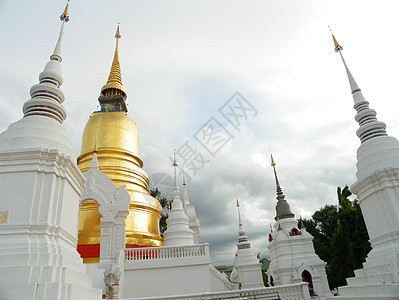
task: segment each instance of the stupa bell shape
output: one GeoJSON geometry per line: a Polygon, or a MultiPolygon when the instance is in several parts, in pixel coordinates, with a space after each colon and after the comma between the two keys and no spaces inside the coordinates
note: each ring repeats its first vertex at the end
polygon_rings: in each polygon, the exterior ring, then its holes
{"type": "MultiPolygon", "coordinates": [[[[122,84],[119,56],[119,40],[121,36],[118,25],[116,36],[116,47],[110,73],[107,82],[102,88],[98,100],[102,109],[92,114],[84,129],[81,148],[81,154],[78,158],[78,166],[83,173],[89,170],[93,154],[97,153],[98,164],[100,171],[107,175],[117,188],[125,184],[131,199],[129,214],[126,220],[126,247],[149,246],[163,246],[163,240],[160,235],[159,222],[161,215],[161,207],[158,200],[149,195],[149,181],[147,173],[142,169],[143,163],[139,155],[139,137],[136,123],[127,116],[126,91],[122,84]]],[[[78,249],[85,262],[98,262],[100,245],[100,215],[98,211],[98,205],[93,201],[88,200],[80,207],[78,249]]]]}

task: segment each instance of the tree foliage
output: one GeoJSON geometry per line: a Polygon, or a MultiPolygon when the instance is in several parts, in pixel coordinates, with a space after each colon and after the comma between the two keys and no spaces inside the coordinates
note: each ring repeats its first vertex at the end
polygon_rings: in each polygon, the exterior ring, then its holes
{"type": "MultiPolygon", "coordinates": [[[[150,190],[150,195],[158,200],[163,209],[168,207],[168,202],[167,198],[162,196],[161,191],[156,187],[150,190]]],[[[160,233],[162,237],[164,232],[167,228],[166,219],[168,218],[168,214],[165,214],[162,212],[159,225],[160,227],[160,233]]]]}
{"type": "Polygon", "coordinates": [[[352,195],[347,185],[342,189],[337,187],[338,205],[327,205],[314,213],[311,219],[305,219],[303,222],[308,232],[314,236],[313,242],[316,254],[327,263],[326,270],[328,278],[330,290],[340,286],[346,285],[346,278],[354,276],[354,270],[361,268],[371,248],[369,238],[360,207],[357,200],[352,201],[348,198],[352,195]]]}

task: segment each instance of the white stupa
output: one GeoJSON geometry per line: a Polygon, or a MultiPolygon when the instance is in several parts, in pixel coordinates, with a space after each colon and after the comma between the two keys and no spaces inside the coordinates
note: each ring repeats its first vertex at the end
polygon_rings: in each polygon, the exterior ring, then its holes
{"type": "Polygon", "coordinates": [[[376,111],[369,108],[369,103],[366,101],[347,66],[341,52],[342,48],[333,35],[336,52],[340,54],[347,73],[354,101],[354,107],[357,112],[355,119],[359,124],[359,128],[356,133],[360,139],[361,144],[357,151],[357,182],[352,185],[351,191],[357,195],[369,235],[372,248],[362,269],[355,270],[355,277],[347,279],[348,286],[338,288],[340,295],[345,298],[378,299],[399,299],[399,143],[396,138],[387,135],[385,123],[378,121],[376,117],[376,111]]]}
{"type": "Polygon", "coordinates": [[[183,196],[184,210],[186,214],[189,219],[189,228],[193,231],[194,237],[194,243],[198,245],[201,237],[200,230],[200,223],[197,217],[195,207],[194,205],[190,203],[187,189],[187,185],[184,176],[183,177],[183,196]]]}
{"type": "Polygon", "coordinates": [[[235,255],[234,261],[233,270],[230,277],[230,281],[239,285],[239,287],[243,289],[252,288],[257,288],[264,287],[262,275],[261,270],[261,264],[252,250],[245,231],[241,219],[239,201],[237,197],[237,205],[239,221],[238,241],[237,246],[237,251],[235,255]]]}
{"type": "Polygon", "coordinates": [[[176,155],[174,155],[174,161],[173,165],[174,169],[174,185],[173,200],[171,210],[170,210],[168,219],[166,221],[167,225],[167,229],[164,233],[164,246],[179,246],[194,245],[194,240],[193,231],[189,227],[189,219],[184,211],[182,202],[180,198],[180,191],[178,187],[177,180],[176,169],[177,165],[176,160],[176,155]]]}
{"type": "Polygon", "coordinates": [[[314,251],[313,238],[302,225],[298,228],[298,222],[293,214],[280,186],[275,167],[273,156],[271,156],[271,160],[275,176],[277,195],[276,214],[274,226],[275,231],[270,232],[268,248],[270,252],[271,263],[267,272],[269,282],[269,286],[276,286],[297,283],[304,281],[308,282],[311,295],[316,295],[323,299],[331,295],[325,270],[326,263],[319,258],[314,251]]]}
{"type": "Polygon", "coordinates": [[[24,103],[23,109],[24,117],[11,125],[0,136],[0,275],[0,299],[68,299],[72,300],[85,299],[101,299],[101,291],[92,288],[92,278],[86,274],[86,269],[76,249],[77,241],[77,230],[80,192],[84,183],[84,179],[76,164],[70,139],[62,124],[66,117],[66,111],[62,104],[65,96],[60,88],[63,82],[61,63],[61,47],[64,25],[69,19],[67,5],[61,17],[62,24],[59,38],[54,51],[44,70],[39,76],[40,83],[32,86],[30,93],[32,98],[24,103]]]}

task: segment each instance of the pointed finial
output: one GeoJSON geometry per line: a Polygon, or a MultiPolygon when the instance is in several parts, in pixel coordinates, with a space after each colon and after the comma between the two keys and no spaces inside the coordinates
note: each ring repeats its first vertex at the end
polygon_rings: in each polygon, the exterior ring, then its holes
{"type": "Polygon", "coordinates": [[[175,193],[178,192],[179,188],[178,189],[177,176],[177,170],[176,166],[177,168],[176,155],[176,150],[174,150],[173,166],[174,172],[174,189],[175,193]]]}
{"type": "Polygon", "coordinates": [[[122,84],[121,70],[120,66],[119,57],[119,40],[121,37],[119,26],[119,22],[118,24],[117,29],[115,36],[116,40],[116,44],[113,62],[112,63],[111,70],[108,79],[107,84],[102,87],[101,91],[105,96],[114,95],[123,95],[123,96],[127,94],[126,90],[122,84]]]}
{"type": "Polygon", "coordinates": [[[295,215],[291,212],[290,207],[286,200],[279,182],[277,174],[275,165],[276,165],[272,155],[271,156],[271,165],[273,168],[275,178],[276,186],[276,191],[277,195],[276,200],[277,198],[276,211],[276,215],[275,220],[278,221],[282,218],[291,218],[295,215]]]}
{"type": "Polygon", "coordinates": [[[334,43],[334,46],[335,52],[339,52],[344,49],[343,48],[340,44],[339,44],[334,35],[332,32],[331,28],[329,27],[330,32],[331,32],[334,43]]]}
{"type": "Polygon", "coordinates": [[[274,160],[272,153],[271,155],[271,166],[274,166],[272,167],[276,166],[276,164],[274,160]]]}
{"type": "Polygon", "coordinates": [[[121,38],[120,30],[119,25],[119,21],[118,23],[117,30],[115,36],[115,38],[119,39],[120,38],[121,38]]]}
{"type": "Polygon", "coordinates": [[[63,13],[61,14],[60,19],[62,21],[68,22],[70,18],[69,17],[69,11],[68,13],[69,5],[69,0],[68,1],[68,2],[63,13]]]}
{"type": "Polygon", "coordinates": [[[93,169],[97,169],[98,171],[98,166],[97,155],[98,154],[94,153],[92,159],[92,161],[90,167],[91,171],[93,169]]]}
{"type": "Polygon", "coordinates": [[[274,166],[276,165],[272,154],[271,147],[269,144],[269,150],[271,158],[271,166],[275,167],[274,166]]]}
{"type": "Polygon", "coordinates": [[[182,164],[182,168],[183,178],[183,184],[185,187],[186,183],[184,169],[184,164],[182,164]]]}
{"type": "Polygon", "coordinates": [[[240,211],[240,207],[238,197],[236,199],[236,204],[238,213],[239,221],[239,226],[242,226],[242,223],[240,211]]]}
{"type": "Polygon", "coordinates": [[[61,14],[60,19],[62,22],[61,28],[58,40],[55,48],[53,53],[50,57],[50,60],[54,60],[60,62],[62,61],[61,53],[61,49],[63,33],[64,24],[69,21],[69,16],[68,12],[69,4],[69,0],[68,1],[68,2],[63,13],[61,14]]]}
{"type": "Polygon", "coordinates": [[[177,166],[176,159],[176,148],[174,151],[174,155],[173,166],[177,166]]]}

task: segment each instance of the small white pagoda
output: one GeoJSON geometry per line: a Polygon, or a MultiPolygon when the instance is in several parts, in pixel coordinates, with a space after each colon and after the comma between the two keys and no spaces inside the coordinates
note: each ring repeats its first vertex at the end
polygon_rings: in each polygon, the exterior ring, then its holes
{"type": "Polygon", "coordinates": [[[326,263],[319,258],[316,254],[312,242],[313,238],[302,225],[298,227],[298,223],[293,214],[280,186],[275,167],[276,165],[271,155],[271,164],[273,167],[275,177],[277,194],[276,216],[275,218],[274,229],[269,235],[269,241],[268,248],[270,252],[271,263],[267,272],[268,278],[269,286],[276,286],[297,283],[304,281],[308,282],[311,295],[317,295],[322,299],[331,295],[328,284],[325,268],[326,263]]]}
{"type": "Polygon", "coordinates": [[[261,264],[252,250],[245,231],[241,220],[240,207],[238,197],[237,199],[237,205],[239,221],[238,241],[237,246],[237,251],[235,255],[233,269],[230,278],[231,282],[238,284],[240,289],[255,288],[264,287],[262,275],[261,270],[261,264]]]}

